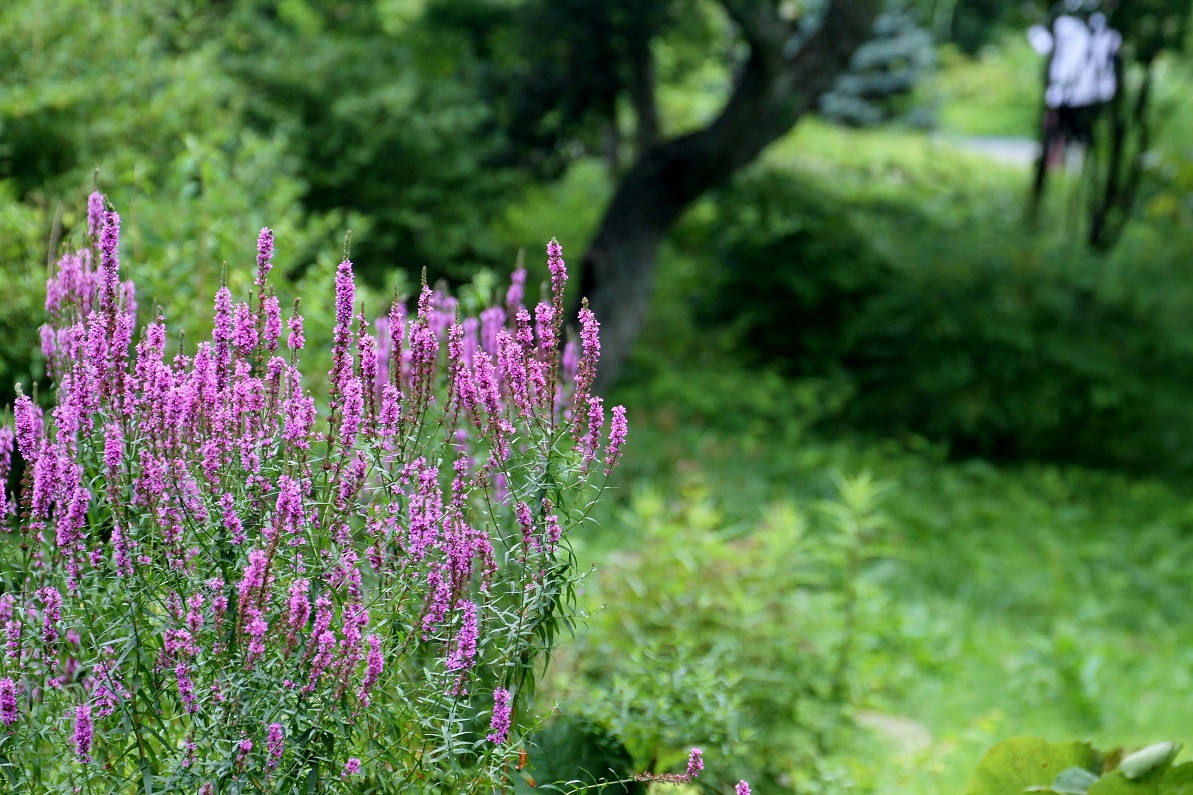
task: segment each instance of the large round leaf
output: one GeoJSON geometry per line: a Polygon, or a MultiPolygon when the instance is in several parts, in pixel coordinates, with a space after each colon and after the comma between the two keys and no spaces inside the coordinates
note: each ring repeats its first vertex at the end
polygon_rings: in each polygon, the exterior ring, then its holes
{"type": "Polygon", "coordinates": [[[1162,780],[1160,788],[1162,795],[1193,795],[1193,762],[1186,762],[1169,769],[1162,780]]]}

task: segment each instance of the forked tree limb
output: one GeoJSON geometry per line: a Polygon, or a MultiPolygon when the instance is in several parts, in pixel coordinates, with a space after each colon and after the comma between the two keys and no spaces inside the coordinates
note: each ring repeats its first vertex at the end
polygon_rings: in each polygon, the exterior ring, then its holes
{"type": "Polygon", "coordinates": [[[749,50],[730,96],[718,116],[705,128],[643,148],[618,184],[582,266],[581,294],[587,296],[602,325],[602,359],[598,389],[607,386],[618,374],[641,327],[650,301],[659,244],[687,207],[755,159],[770,144],[790,130],[847,67],[855,50],[869,38],[882,0],[831,0],[817,29],[797,45],[795,28],[778,14],[777,3],[766,0],[720,0],[749,50]]]}

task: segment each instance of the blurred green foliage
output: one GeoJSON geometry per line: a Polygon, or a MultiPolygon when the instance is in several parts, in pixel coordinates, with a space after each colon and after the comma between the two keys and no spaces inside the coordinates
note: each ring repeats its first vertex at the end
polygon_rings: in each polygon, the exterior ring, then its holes
{"type": "Polygon", "coordinates": [[[632,758],[616,735],[597,722],[576,715],[555,715],[534,734],[531,748],[526,750],[526,764],[513,776],[514,792],[520,795],[532,795],[539,788],[548,789],[554,786],[565,792],[589,788],[618,795],[646,795],[646,784],[629,780],[635,773],[632,758]]]}
{"type": "Polygon", "coordinates": [[[917,87],[917,101],[935,109],[936,122],[942,132],[954,135],[1036,138],[1041,119],[1043,60],[1031,47],[1021,29],[1006,34],[997,41],[997,46],[990,46],[971,56],[948,42],[939,48],[939,69],[917,87]]]}
{"type": "Polygon", "coordinates": [[[515,171],[497,163],[503,138],[495,132],[494,110],[480,93],[488,64],[470,51],[490,52],[499,45],[501,10],[483,3],[335,2],[328,0],[289,0],[283,3],[245,1],[233,4],[226,24],[226,69],[253,99],[245,117],[250,129],[286,139],[305,183],[301,198],[308,211],[350,213],[366,218],[367,233],[355,237],[361,273],[375,285],[384,285],[392,269],[399,268],[414,276],[426,265],[432,280],[446,276],[457,282],[466,281],[478,266],[510,265],[510,254],[497,245],[490,226],[518,185],[515,171]]]}
{"type": "MultiPolygon", "coordinates": [[[[241,295],[253,279],[256,232],[266,224],[275,231],[284,305],[295,297],[286,284],[303,274],[321,274],[305,289],[309,345],[318,352],[330,338],[331,277],[348,226],[367,233],[368,219],[337,211],[319,212],[303,206],[308,180],[286,130],[254,131],[248,109],[256,103],[244,84],[231,74],[224,40],[235,32],[218,8],[204,3],[165,4],[132,0],[97,15],[92,4],[70,0],[53,3],[15,0],[0,17],[0,68],[7,76],[0,90],[0,263],[9,297],[1,323],[11,343],[0,357],[0,405],[11,401],[13,383],[40,377],[37,329],[41,322],[47,264],[84,233],[86,199],[98,169],[98,185],[122,215],[122,272],[136,276],[142,320],[159,308],[190,342],[209,332],[207,313],[191,311],[212,301],[226,262],[233,294],[241,295]]],[[[377,269],[377,280],[393,279],[393,270],[377,269]]],[[[382,302],[374,297],[369,311],[378,312],[382,302]]]]}
{"type": "Polygon", "coordinates": [[[1186,321],[1193,311],[1193,285],[1184,267],[1193,251],[1193,231],[1162,222],[1137,225],[1109,257],[1090,254],[1058,230],[1030,236],[1019,213],[1020,187],[1010,173],[977,158],[909,139],[901,151],[882,138],[854,133],[843,143],[821,143],[811,127],[766,163],[746,173],[684,222],[675,241],[683,256],[704,263],[689,269],[697,326],[723,328],[729,336],[726,347],[793,375],[830,379],[849,392],[837,423],[895,435],[912,433],[950,444],[955,452],[1004,459],[1042,458],[1148,470],[1189,471],[1193,423],[1187,384],[1193,382],[1193,335],[1186,321]]]}
{"type": "Polygon", "coordinates": [[[922,110],[913,108],[911,113],[907,113],[908,97],[936,63],[936,49],[930,32],[919,24],[914,15],[904,12],[890,11],[879,15],[875,21],[873,38],[861,46],[851,59],[850,68],[836,79],[832,88],[820,98],[819,109],[822,116],[835,122],[855,126],[873,125],[901,117],[916,123],[926,123],[931,120],[922,110]]]}
{"type": "Polygon", "coordinates": [[[636,544],[612,555],[594,577],[587,598],[605,606],[588,620],[588,627],[560,659],[551,692],[565,711],[603,725],[627,747],[638,770],[658,773],[681,768],[689,746],[704,747],[708,766],[702,780],[720,792],[744,776],[762,791],[831,791],[857,776],[842,751],[849,746],[850,712],[874,683],[857,659],[879,642],[897,643],[882,600],[861,576],[862,568],[888,553],[879,501],[885,487],[865,476],[837,479],[833,499],[800,503],[780,499],[763,510],[757,526],[749,532],[726,530],[711,487],[694,481],[667,495],[642,482],[614,523],[635,529],[636,544]]]}
{"type": "MultiPolygon", "coordinates": [[[[739,728],[734,764],[756,766],[763,782],[768,760],[808,753],[817,731],[827,732],[824,753],[800,758],[800,779],[773,776],[773,791],[803,790],[956,793],[991,743],[1028,732],[1053,737],[1088,736],[1110,746],[1161,736],[1178,736],[1187,724],[1184,705],[1193,697],[1185,562],[1193,552],[1193,512],[1182,489],[1158,481],[1055,465],[996,467],[979,460],[949,462],[944,449],[916,437],[884,442],[845,432],[826,438],[814,429],[838,398],[823,382],[792,381],[748,370],[735,360],[713,355],[671,367],[669,381],[634,378],[615,397],[628,403],[633,436],[620,481],[621,504],[601,513],[600,530],[579,553],[601,561],[587,598],[601,606],[559,666],[562,708],[609,716],[628,686],[641,687],[640,658],[669,660],[690,682],[685,693],[699,694],[710,673],[737,683],[725,705],[675,697],[679,713],[652,712],[659,726],[683,725],[702,714],[713,716],[704,725],[739,728]],[[895,485],[882,498],[883,527],[858,570],[859,611],[849,691],[844,699],[825,684],[841,629],[842,524],[822,507],[844,504],[833,471],[865,471],[895,485]],[[789,698],[802,705],[793,723],[806,733],[798,746],[764,750],[770,734],[754,730],[776,719],[789,698]],[[684,645],[723,647],[716,667],[703,676],[693,659],[658,656],[658,647],[686,632],[684,645]],[[800,606],[772,624],[760,616],[787,604],[787,594],[800,606]],[[767,702],[752,700],[752,681],[769,685],[767,702]]],[[[671,746],[674,761],[686,748],[671,746]]]]}

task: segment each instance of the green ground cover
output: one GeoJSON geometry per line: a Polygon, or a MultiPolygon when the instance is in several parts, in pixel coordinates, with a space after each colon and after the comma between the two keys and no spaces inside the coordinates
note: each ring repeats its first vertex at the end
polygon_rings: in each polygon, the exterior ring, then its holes
{"type": "MultiPolygon", "coordinates": [[[[860,440],[832,441],[807,433],[799,416],[754,415],[752,428],[717,421],[758,407],[739,401],[712,416],[684,403],[664,411],[630,403],[635,437],[619,487],[622,499],[584,550],[598,564],[594,592],[605,608],[580,635],[580,654],[608,646],[632,659],[633,642],[664,626],[683,626],[689,647],[716,649],[732,703],[689,706],[694,712],[722,717],[723,726],[763,726],[783,720],[750,699],[749,690],[763,682],[770,700],[785,701],[807,744],[828,736],[824,715],[810,721],[809,713],[836,711],[865,727],[826,738],[822,788],[849,781],[885,792],[959,792],[981,754],[996,741],[1019,735],[1088,739],[1109,747],[1187,736],[1193,630],[1187,619],[1185,562],[1193,550],[1193,509],[1183,489],[1154,480],[1060,466],[995,467],[979,461],[949,462],[938,448],[860,440]],[[841,639],[841,592],[832,563],[834,472],[868,472],[888,486],[879,503],[881,533],[859,571],[857,633],[846,695],[822,683],[841,639]],[[665,584],[643,584],[650,572],[665,584]],[[780,620],[768,611],[790,609],[780,620]]],[[[688,373],[697,389],[707,379],[733,381],[740,393],[761,392],[751,373],[688,373]]],[[[727,750],[750,758],[767,739],[747,735],[721,739],[727,750]]],[[[595,677],[595,694],[623,672],[614,664],[595,677]]],[[[672,631],[653,639],[681,646],[672,631]]],[[[697,692],[705,670],[691,668],[697,692]]]]}
{"type": "MultiPolygon", "coordinates": [[[[999,740],[1022,735],[1091,740],[1105,748],[1189,737],[1185,706],[1193,695],[1185,561],[1193,550],[1193,510],[1184,476],[1172,469],[1149,475],[1063,463],[990,463],[908,429],[880,432],[844,421],[858,386],[834,373],[783,375],[745,353],[734,325],[705,326],[696,295],[722,239],[708,233],[727,216],[709,203],[696,208],[665,255],[653,317],[636,360],[616,397],[629,405],[633,438],[613,499],[580,555],[598,564],[588,594],[594,615],[560,659],[555,694],[567,709],[597,718],[624,740],[636,764],[676,764],[687,742],[705,742],[732,762],[709,761],[712,782],[746,771],[767,790],[945,793],[962,791],[982,752],[999,740]],[[840,482],[864,473],[878,486],[865,516],[856,580],[847,578],[849,499],[840,482]],[[844,636],[852,636],[844,689],[835,678],[844,636]],[[672,672],[660,681],[635,673],[652,666],[672,672]],[[850,634],[845,603],[856,599],[850,634]]],[[[1069,346],[1077,363],[1105,344],[1125,344],[1118,331],[1100,341],[1093,322],[1046,331],[1049,297],[1083,283],[1110,305],[1147,308],[1152,323],[1171,323],[1173,345],[1187,326],[1186,231],[1161,222],[1142,222],[1112,258],[1091,258],[1062,234],[1027,238],[1019,214],[1027,174],[943,147],[918,134],[857,133],[806,123],[759,167],[820,191],[830,222],[865,229],[865,251],[888,264],[884,279],[918,273],[906,295],[953,278],[959,318],[991,302],[990,285],[1042,292],[948,339],[960,349],[1019,333],[1033,345],[1069,346]]],[[[511,234],[567,195],[601,195],[601,173],[595,166],[509,215],[511,234]]],[[[1127,357],[1105,374],[1105,384],[1131,396],[1157,390],[1127,357]]],[[[582,245],[590,225],[582,211],[560,219],[582,245]]],[[[1046,414],[1050,407],[1022,398],[1023,410],[1046,414]]],[[[941,399],[937,412],[958,411],[957,399],[941,399]]],[[[993,389],[985,398],[995,408],[1007,398],[993,389]]],[[[792,338],[802,333],[798,315],[789,320],[792,338]]],[[[1053,211],[1064,210],[1064,181],[1053,211]]],[[[1057,370],[1045,362],[1040,383],[1057,370]]],[[[1138,333],[1157,339],[1145,322],[1138,333]]]]}

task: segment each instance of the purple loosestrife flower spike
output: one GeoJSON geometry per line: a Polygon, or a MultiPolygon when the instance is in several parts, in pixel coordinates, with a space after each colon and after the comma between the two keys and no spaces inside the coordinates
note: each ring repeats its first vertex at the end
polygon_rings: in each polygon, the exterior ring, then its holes
{"type": "Polygon", "coordinates": [[[361,760],[355,757],[351,757],[346,762],[344,770],[341,775],[342,778],[346,779],[356,774],[360,770],[361,764],[361,760]]]}
{"type": "Polygon", "coordinates": [[[94,191],[88,198],[88,236],[94,240],[97,239],[102,227],[104,208],[104,195],[98,191],[94,191]]]}
{"type": "Polygon", "coordinates": [[[242,764],[247,756],[252,751],[253,745],[252,741],[246,738],[240,741],[238,745],[238,754],[236,762],[238,766],[242,764]]]}
{"type": "Polygon", "coordinates": [[[587,425],[588,431],[581,440],[580,447],[582,451],[582,469],[587,472],[589,465],[596,460],[597,450],[604,421],[603,399],[597,396],[588,397],[587,425]]]}
{"type": "Polygon", "coordinates": [[[402,380],[403,344],[405,333],[406,306],[395,299],[391,304],[387,324],[389,363],[389,381],[398,388],[400,393],[402,380]]]}
{"type": "Polygon", "coordinates": [[[536,533],[534,523],[529,506],[524,502],[519,501],[515,507],[515,515],[523,535],[523,542],[528,545],[532,545],[536,549],[540,547],[540,542],[536,533]]]}
{"type": "Polygon", "coordinates": [[[445,576],[445,566],[438,562],[431,562],[427,576],[427,597],[422,624],[424,636],[433,631],[437,625],[441,623],[448,610],[451,599],[451,592],[450,575],[445,576]]]}
{"type": "Polygon", "coordinates": [[[514,317],[519,309],[521,309],[524,295],[527,272],[525,268],[518,268],[511,275],[511,283],[506,295],[506,303],[507,313],[509,317],[514,317]]]}
{"type": "Polygon", "coordinates": [[[371,633],[366,640],[370,650],[367,655],[366,671],[358,695],[359,700],[366,706],[369,702],[369,695],[373,687],[379,679],[384,669],[384,660],[381,650],[380,640],[377,635],[371,633]]]}
{"type": "Polygon", "coordinates": [[[302,395],[301,388],[300,374],[293,373],[291,392],[286,401],[284,422],[283,439],[298,448],[304,450],[309,449],[310,445],[309,435],[316,416],[316,409],[313,397],[302,395]]]}
{"type": "Polygon", "coordinates": [[[580,332],[582,352],[577,368],[572,403],[574,411],[575,435],[578,440],[587,428],[588,416],[585,411],[588,402],[589,392],[595,380],[597,363],[600,356],[599,323],[589,307],[585,298],[579,317],[581,328],[580,332]]]}
{"type": "Polygon", "coordinates": [[[84,764],[91,762],[90,754],[93,738],[93,727],[91,715],[91,708],[89,704],[81,704],[76,707],[75,714],[75,725],[73,738],[76,751],[80,761],[84,764]]]}
{"type": "Polygon", "coordinates": [[[491,742],[497,744],[503,743],[507,738],[511,723],[512,701],[510,690],[503,688],[499,688],[494,691],[494,705],[490,728],[491,732],[486,738],[491,742]]]}
{"type": "Polygon", "coordinates": [[[392,439],[400,433],[402,415],[401,402],[401,394],[397,387],[390,383],[386,383],[383,388],[381,408],[378,420],[378,430],[383,439],[392,439]]]}
{"type": "Polygon", "coordinates": [[[536,332],[539,340],[539,352],[544,362],[551,362],[556,355],[557,342],[555,318],[556,314],[553,307],[545,303],[540,302],[535,309],[536,332]]]}
{"type": "Polygon", "coordinates": [[[333,333],[332,368],[330,375],[330,396],[333,404],[337,405],[353,369],[353,357],[352,346],[355,340],[353,332],[353,310],[355,294],[354,276],[351,261],[346,259],[338,266],[335,281],[336,300],[335,305],[336,324],[333,333]]]}
{"type": "Polygon", "coordinates": [[[305,346],[305,341],[303,323],[303,318],[299,311],[299,300],[296,298],[291,316],[288,321],[288,329],[289,333],[287,341],[287,348],[293,351],[301,350],[305,346]]]}
{"type": "Polygon", "coordinates": [[[271,723],[268,728],[267,747],[269,754],[268,769],[271,770],[276,767],[283,755],[285,742],[284,737],[284,731],[281,723],[271,723]]]}
{"type": "Polygon", "coordinates": [[[606,476],[610,475],[620,458],[625,442],[628,430],[625,406],[617,405],[612,410],[612,415],[609,440],[606,452],[606,467],[605,472],[606,476]]]}
{"type": "Polygon", "coordinates": [[[114,211],[104,211],[100,240],[101,259],[100,264],[100,308],[106,312],[114,308],[118,300],[119,282],[118,274],[119,268],[118,252],[120,229],[120,215],[114,211]]]}
{"type": "Polygon", "coordinates": [[[343,411],[341,421],[340,442],[345,453],[352,449],[357,439],[357,435],[361,427],[364,413],[364,386],[360,378],[352,376],[345,385],[343,392],[343,411]]]}
{"type": "Polygon", "coordinates": [[[498,357],[503,381],[510,394],[513,404],[522,415],[529,417],[533,412],[529,396],[529,389],[524,348],[503,328],[498,333],[499,352],[498,357]]]}
{"type": "Polygon", "coordinates": [[[187,615],[187,625],[189,630],[193,636],[197,636],[201,629],[204,623],[202,608],[205,599],[201,593],[194,593],[187,599],[187,604],[190,609],[187,615]]]}
{"type": "Polygon", "coordinates": [[[266,586],[266,569],[268,565],[268,560],[266,552],[260,549],[254,549],[249,554],[249,564],[245,570],[243,578],[239,586],[239,608],[240,615],[245,616],[248,605],[254,600],[257,593],[266,586]]]}
{"type": "Polygon", "coordinates": [[[0,721],[6,726],[11,726],[18,720],[18,707],[16,695],[16,685],[11,677],[0,678],[0,721]]]}
{"type": "Polygon", "coordinates": [[[359,332],[358,347],[360,354],[360,367],[363,390],[364,403],[367,417],[373,418],[375,414],[375,400],[377,392],[378,369],[379,363],[376,338],[368,332],[368,325],[362,310],[358,317],[359,332]]]}
{"type": "Polygon", "coordinates": [[[568,277],[565,263],[562,257],[562,248],[553,237],[547,246],[548,266],[551,276],[551,282],[553,298],[552,303],[557,315],[562,312],[563,296],[568,277]]]}
{"type": "Polygon", "coordinates": [[[748,783],[741,779],[735,787],[735,795],[751,795],[751,791],[748,783]]]}
{"type": "Polygon", "coordinates": [[[60,593],[55,587],[47,586],[37,592],[43,604],[43,642],[47,647],[57,642],[59,635],[56,627],[61,620],[61,612],[62,598],[60,593]]]}
{"type": "Polygon", "coordinates": [[[185,711],[189,713],[197,713],[199,709],[194,690],[194,686],[189,674],[187,666],[184,661],[180,660],[175,667],[175,674],[179,692],[180,698],[183,703],[185,711]]]}
{"type": "Polygon", "coordinates": [[[20,648],[22,623],[18,620],[13,618],[5,622],[5,631],[7,638],[6,642],[7,654],[10,659],[16,659],[20,648]]]}
{"type": "Polygon", "coordinates": [[[117,476],[123,459],[124,442],[122,429],[118,422],[109,422],[106,426],[105,431],[104,460],[107,471],[107,477],[113,479],[117,476]]]}
{"type": "Polygon", "coordinates": [[[704,768],[704,762],[702,756],[702,748],[695,747],[690,750],[686,776],[689,781],[694,780],[704,768]]]}
{"type": "Polygon", "coordinates": [[[476,605],[470,601],[464,601],[461,606],[463,617],[461,625],[456,637],[455,647],[447,663],[448,670],[457,671],[470,669],[477,650],[478,629],[477,622],[476,605]]]}
{"type": "Polygon", "coordinates": [[[543,502],[546,526],[544,535],[548,550],[552,552],[557,545],[562,535],[562,529],[559,524],[559,520],[557,515],[551,513],[552,503],[548,498],[544,498],[543,502]]]}
{"type": "Polygon", "coordinates": [[[258,344],[258,334],[256,325],[248,303],[239,303],[234,307],[232,342],[238,353],[243,357],[250,357],[258,344]]]}
{"type": "Polygon", "coordinates": [[[281,330],[281,313],[279,300],[275,295],[270,295],[265,298],[264,305],[265,310],[264,337],[266,349],[271,352],[277,351],[281,330]]]}
{"type": "Polygon", "coordinates": [[[287,613],[287,623],[289,630],[287,636],[287,650],[293,648],[298,642],[297,633],[306,626],[310,614],[311,608],[308,596],[310,582],[306,579],[297,579],[289,587],[289,599],[287,613]]]}
{"type": "Polygon", "coordinates": [[[411,330],[411,384],[415,409],[413,413],[417,415],[425,409],[430,399],[433,388],[433,379],[439,348],[439,342],[429,327],[423,323],[416,323],[411,330]]]}
{"type": "Polygon", "coordinates": [[[229,371],[231,359],[231,346],[233,326],[233,310],[231,292],[226,286],[222,286],[217,292],[215,298],[215,306],[214,323],[212,337],[215,352],[217,369],[217,382],[221,388],[225,384],[229,371]]]}
{"type": "Polygon", "coordinates": [[[257,243],[257,268],[256,285],[263,294],[267,277],[272,267],[271,260],[274,248],[274,234],[269,228],[261,228],[257,243]]]}
{"type": "Polygon", "coordinates": [[[25,395],[19,395],[14,405],[15,425],[15,435],[18,451],[23,459],[27,461],[36,461],[43,433],[43,419],[42,410],[32,402],[31,398],[25,395]]]}
{"type": "Polygon", "coordinates": [[[330,663],[335,650],[336,643],[334,634],[327,630],[318,634],[318,650],[313,659],[310,666],[308,691],[313,692],[321,676],[330,663]]]}
{"type": "Polygon", "coordinates": [[[274,512],[275,532],[296,535],[303,533],[305,516],[301,483],[287,475],[283,474],[278,479],[277,485],[278,491],[274,512]]]}
{"type": "Polygon", "coordinates": [[[248,650],[249,665],[258,658],[265,653],[265,638],[268,631],[268,625],[259,609],[251,606],[247,611],[248,619],[246,631],[250,639],[248,650]]]}
{"type": "Polygon", "coordinates": [[[117,576],[129,576],[134,572],[127,544],[124,538],[119,524],[114,522],[111,532],[111,542],[113,550],[113,558],[117,576]]]}
{"type": "Polygon", "coordinates": [[[493,306],[482,311],[480,317],[481,326],[480,339],[481,349],[494,356],[498,351],[498,331],[506,325],[506,312],[500,307],[493,306]]]}
{"type": "Polygon", "coordinates": [[[515,339],[527,357],[533,355],[533,334],[530,323],[531,318],[528,310],[522,309],[515,316],[516,327],[515,334],[515,339]]]}

